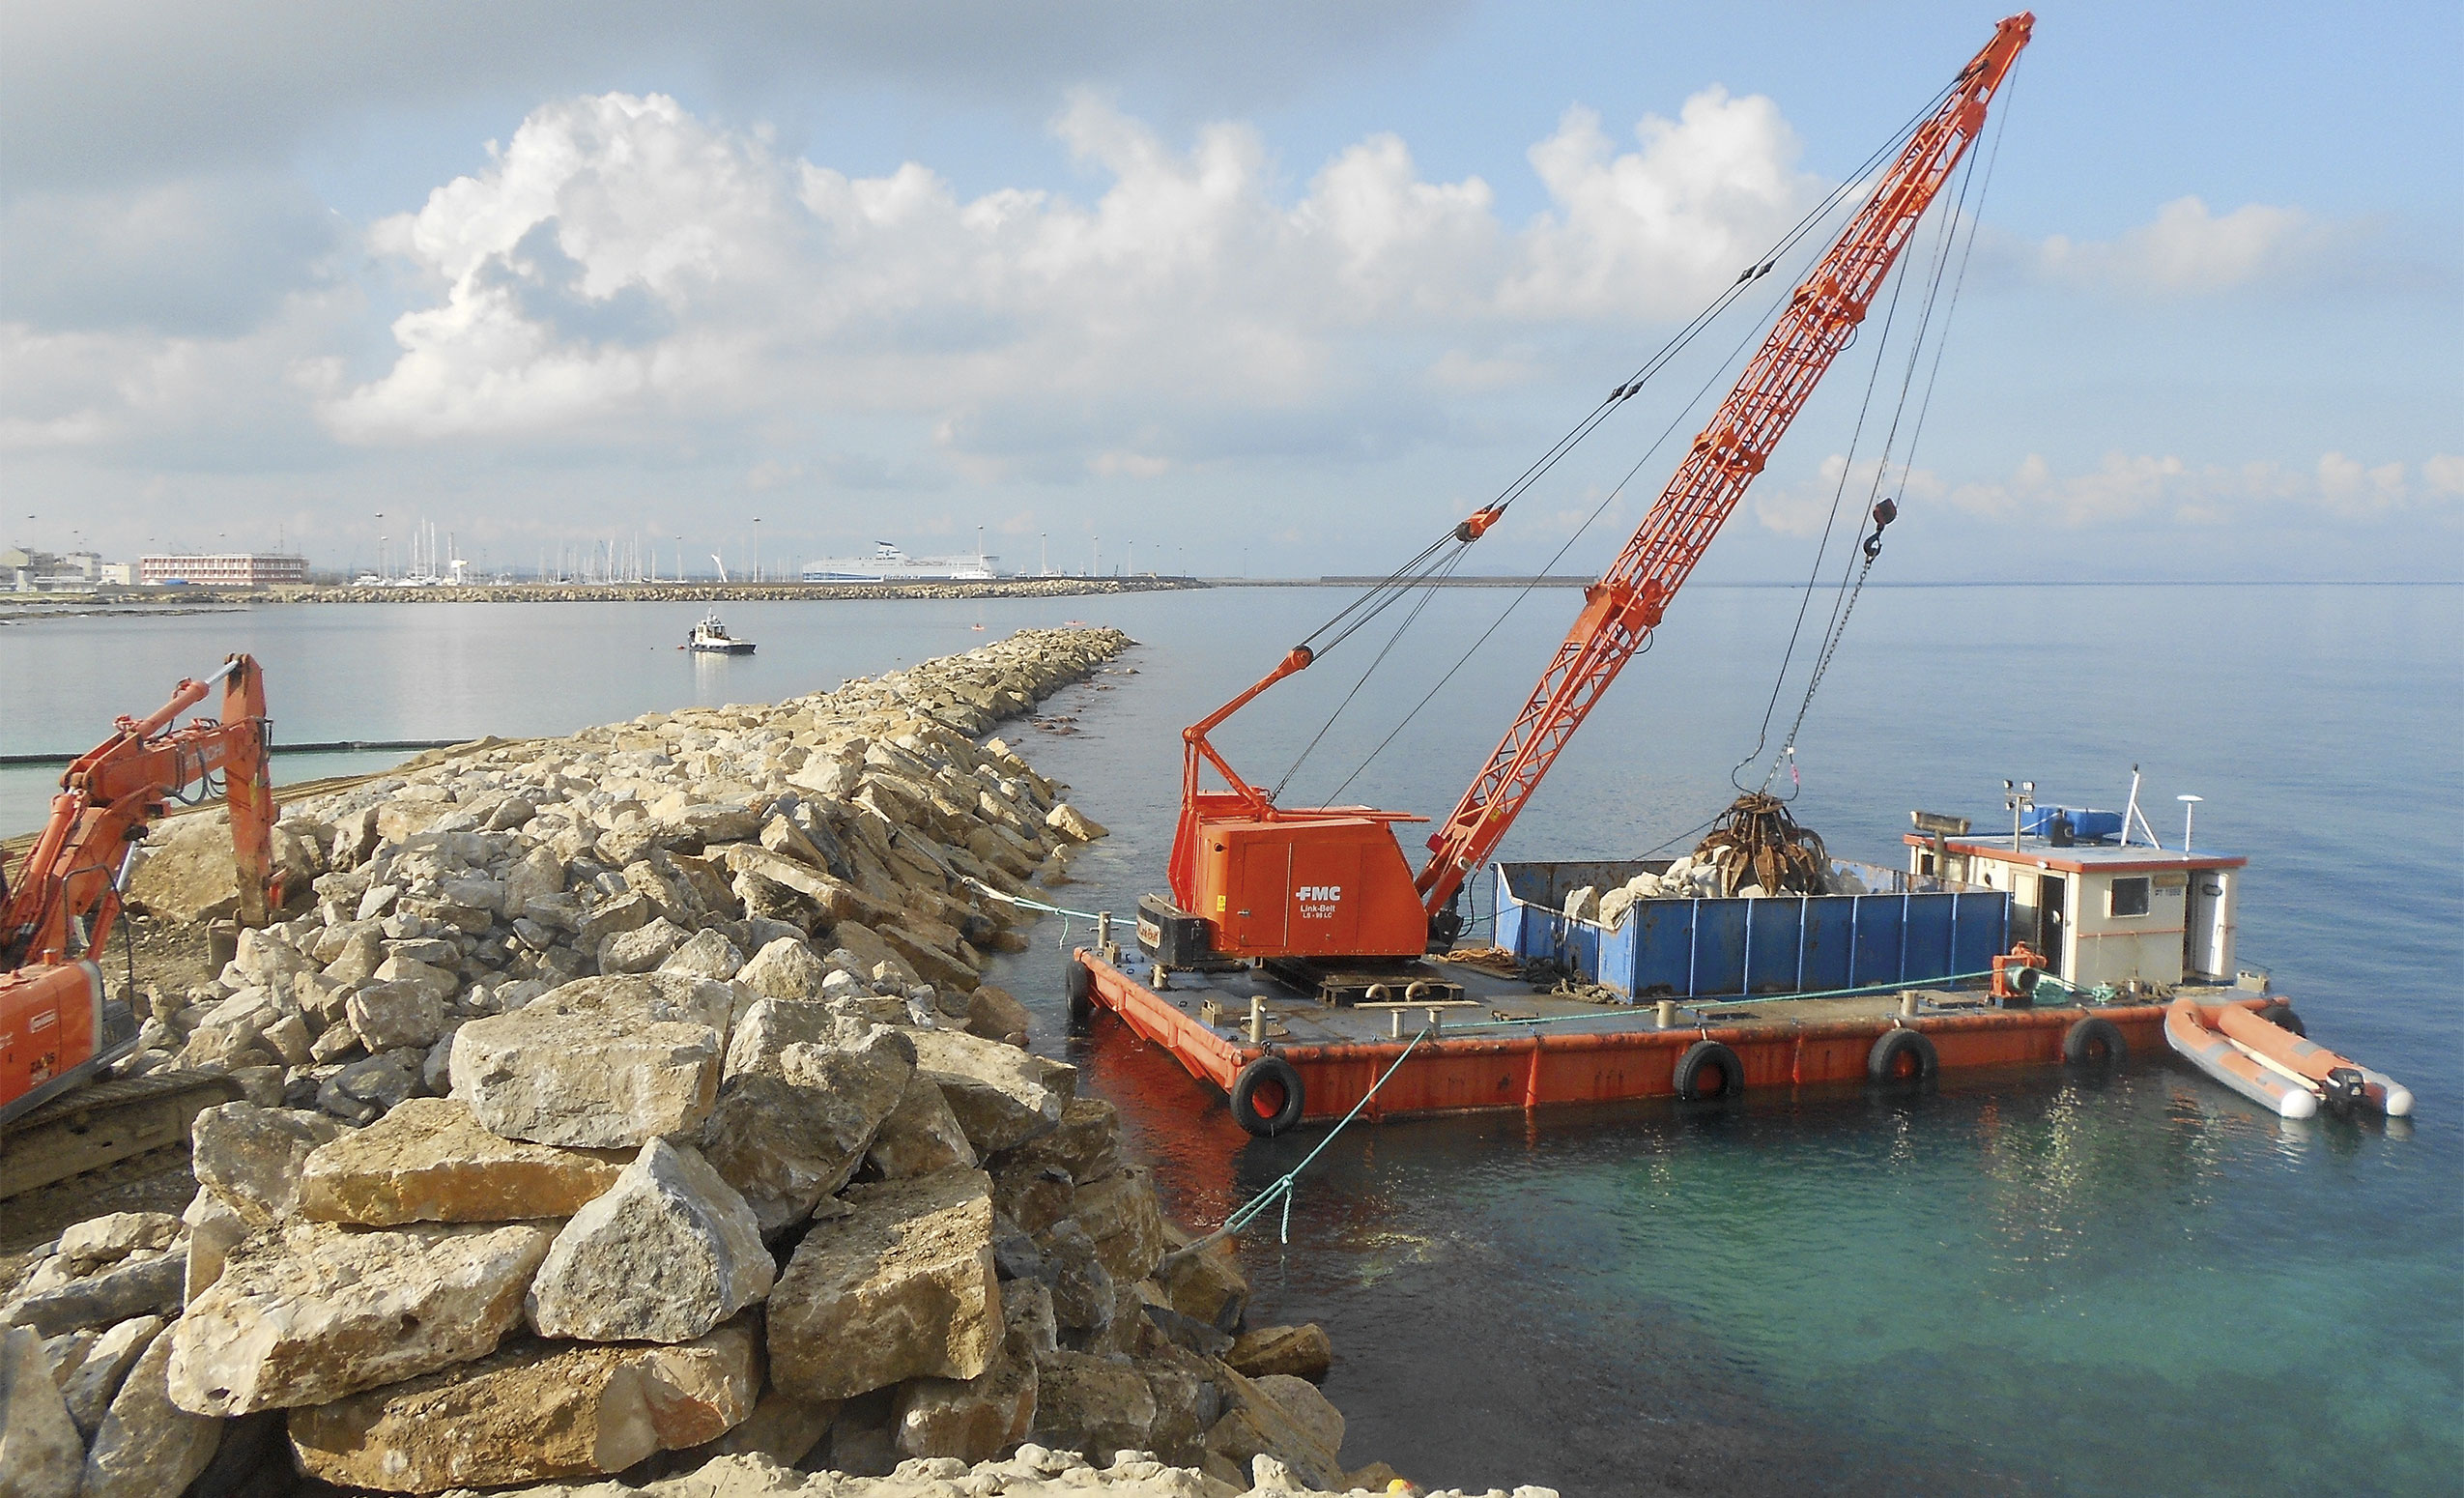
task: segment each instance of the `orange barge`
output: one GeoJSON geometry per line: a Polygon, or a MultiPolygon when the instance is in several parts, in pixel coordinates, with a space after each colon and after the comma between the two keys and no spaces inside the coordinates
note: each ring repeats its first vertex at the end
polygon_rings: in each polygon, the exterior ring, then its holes
{"type": "MultiPolygon", "coordinates": [[[[1618,1004],[1543,991],[1481,965],[1431,961],[1463,997],[1334,1005],[1296,994],[1253,969],[1168,973],[1161,991],[1125,971],[1117,945],[1076,949],[1067,977],[1074,1015],[1105,1009],[1229,1095],[1235,1118],[1253,1134],[1275,1134],[1308,1120],[1337,1120],[1358,1106],[1370,1118],[1648,1098],[1705,1099],[1830,1083],[1914,1084],[1943,1070],[2023,1065],[2117,1066],[2130,1056],[2163,1053],[2164,1001],[2030,1005],[1979,991],[1912,988],[1891,994],[1618,1004]]],[[[2281,995],[2219,987],[2174,990],[2204,1009],[2290,1010],[2281,995]]]]}

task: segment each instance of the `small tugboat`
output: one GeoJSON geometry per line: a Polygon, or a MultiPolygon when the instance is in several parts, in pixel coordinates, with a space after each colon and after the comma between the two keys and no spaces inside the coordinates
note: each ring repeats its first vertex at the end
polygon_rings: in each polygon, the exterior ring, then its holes
{"type": "Polygon", "coordinates": [[[716,613],[712,611],[694,626],[683,648],[696,652],[735,655],[755,653],[755,644],[731,636],[716,613]]]}

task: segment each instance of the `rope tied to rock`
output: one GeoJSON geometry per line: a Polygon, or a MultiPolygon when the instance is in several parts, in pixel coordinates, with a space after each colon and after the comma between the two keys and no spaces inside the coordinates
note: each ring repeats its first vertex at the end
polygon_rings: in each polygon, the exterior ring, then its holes
{"type": "Polygon", "coordinates": [[[1434,1026],[1420,1029],[1373,1084],[1326,1137],[1291,1170],[1260,1192],[1249,1202],[1232,1212],[1216,1230],[1164,1256],[1166,1262],[1194,1254],[1241,1230],[1261,1216],[1279,1198],[1281,1202],[1280,1241],[1288,1245],[1291,1203],[1300,1176],[1323,1153],[1398,1071],[1420,1042],[1435,1032],[1434,1026]]]}
{"type": "Polygon", "coordinates": [[[1066,944],[1068,936],[1068,919],[1080,918],[1096,924],[1101,918],[1098,913],[1076,910],[1020,897],[1004,892],[969,876],[955,876],[980,893],[1017,907],[1065,917],[1060,939],[1066,944]]]}

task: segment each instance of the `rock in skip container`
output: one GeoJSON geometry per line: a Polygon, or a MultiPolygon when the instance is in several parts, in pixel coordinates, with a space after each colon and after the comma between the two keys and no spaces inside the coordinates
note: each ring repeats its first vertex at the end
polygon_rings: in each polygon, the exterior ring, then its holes
{"type": "Polygon", "coordinates": [[[557,1235],[530,1290],[528,1308],[530,1324],[541,1336],[601,1341],[683,1342],[694,1339],[769,1294],[776,1269],[751,1207],[696,1150],[653,1138],[607,1192],[581,1208],[557,1235]]]}

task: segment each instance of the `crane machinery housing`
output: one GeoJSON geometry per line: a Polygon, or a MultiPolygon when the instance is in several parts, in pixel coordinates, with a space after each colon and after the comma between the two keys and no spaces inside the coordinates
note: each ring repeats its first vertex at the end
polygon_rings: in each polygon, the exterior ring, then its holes
{"type": "Polygon", "coordinates": [[[95,1079],[136,1045],[138,1028],[126,1004],[108,1000],[101,964],[144,835],[167,812],[171,796],[223,779],[235,850],[240,924],[263,927],[285,895],[272,867],[272,827],[278,812],[270,780],[270,728],[261,670],[251,657],[240,653],[204,680],[182,680],[165,706],[143,719],[120,717],[110,737],[70,764],[46,823],[14,876],[0,877],[0,1198],[186,1138],[188,1121],[200,1109],[237,1096],[225,1078],[173,1070],[111,1081],[95,1079]],[[172,725],[221,686],[221,717],[172,725]]]}
{"type": "MultiPolygon", "coordinates": [[[[1938,192],[1978,138],[1991,103],[2031,34],[2033,14],[2007,17],[1898,151],[1837,239],[1798,284],[1727,396],[1707,421],[1623,549],[1586,593],[1584,606],[1496,749],[1427,841],[1428,855],[1417,873],[1408,866],[1393,829],[1426,818],[1361,805],[1286,807],[1239,773],[1209,739],[1214,730],[1275,684],[1310,666],[1320,653],[1308,642],[1293,648],[1264,678],[1186,731],[1182,801],[1169,866],[1170,897],[1149,896],[1140,906],[1139,939],[1165,966],[1248,959],[1317,964],[1412,961],[1464,930],[1458,899],[1619,672],[1644,648],[1685,582],[1830,365],[1848,345],[1938,192]],[[1205,788],[1210,769],[1224,789],[1205,788]]],[[[1503,500],[1470,516],[1421,557],[1476,542],[1502,515],[1503,500]]],[[[1874,538],[1896,512],[1886,499],[1873,511],[1874,538]]],[[[1641,379],[1615,391],[1602,412],[1639,389],[1641,379]]],[[[1768,264],[1747,270],[1740,286],[1772,269],[1768,264]]]]}

